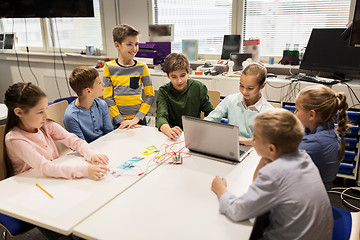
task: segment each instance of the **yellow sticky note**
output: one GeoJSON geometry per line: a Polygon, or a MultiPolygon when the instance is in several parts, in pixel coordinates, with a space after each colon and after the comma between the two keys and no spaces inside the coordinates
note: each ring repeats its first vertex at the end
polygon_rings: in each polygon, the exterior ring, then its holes
{"type": "Polygon", "coordinates": [[[149,155],[155,152],[154,150],[145,150],[141,152],[140,153],[140,154],[145,155],[149,155]]]}

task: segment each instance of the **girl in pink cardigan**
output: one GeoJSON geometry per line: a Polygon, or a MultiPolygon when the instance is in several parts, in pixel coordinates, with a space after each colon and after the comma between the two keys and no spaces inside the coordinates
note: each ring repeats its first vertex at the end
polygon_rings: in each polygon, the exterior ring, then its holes
{"type": "Polygon", "coordinates": [[[100,180],[109,169],[105,166],[108,162],[108,156],[101,154],[96,154],[95,150],[84,141],[75,135],[68,132],[58,124],[50,120],[47,120],[46,110],[48,105],[46,94],[38,87],[30,83],[17,83],[10,86],[5,93],[5,103],[8,109],[8,113],[7,122],[5,130],[5,159],[8,176],[16,175],[23,172],[33,169],[39,170],[44,175],[49,177],[73,179],[77,178],[88,177],[95,180],[100,180]],[[91,164],[83,164],[75,166],[71,165],[60,165],[53,162],[53,160],[58,158],[59,154],[53,141],[60,142],[78,152],[91,164]]]}

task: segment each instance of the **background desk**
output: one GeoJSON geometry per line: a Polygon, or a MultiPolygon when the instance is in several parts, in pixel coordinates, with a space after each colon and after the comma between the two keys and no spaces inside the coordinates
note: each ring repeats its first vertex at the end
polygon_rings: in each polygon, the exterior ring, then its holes
{"type": "Polygon", "coordinates": [[[224,177],[228,180],[228,189],[238,195],[245,193],[252,180],[253,173],[259,161],[256,151],[252,152],[241,164],[232,165],[194,156],[184,159],[183,165],[162,165],[147,176],[86,219],[74,228],[74,234],[87,239],[156,239],[160,240],[175,239],[224,239],[229,240],[234,239],[248,239],[252,229],[252,223],[246,221],[235,223],[219,213],[219,203],[217,197],[210,189],[213,178],[217,175],[224,177]]]}
{"type": "MultiPolygon", "coordinates": [[[[306,87],[315,84],[301,81],[293,82],[287,79],[285,75],[280,75],[276,78],[268,78],[265,87],[262,91],[263,95],[268,101],[279,102],[279,103],[286,102],[294,103],[297,95],[300,90],[306,87]]],[[[239,92],[239,83],[240,77],[228,77],[220,75],[216,76],[200,75],[191,75],[189,76],[201,82],[207,86],[208,90],[214,90],[219,91],[221,96],[224,97],[239,92]]],[[[351,81],[330,86],[335,92],[343,92],[347,95],[349,107],[358,103],[354,95],[354,93],[360,98],[360,80],[353,80],[351,81]],[[349,88],[349,87],[355,92],[353,93],[349,88]]],[[[153,82],[154,89],[156,90],[165,83],[170,81],[164,72],[150,69],[151,78],[153,82]]]]}
{"type": "MultiPolygon", "coordinates": [[[[140,179],[137,175],[141,170],[134,168],[117,178],[109,176],[100,181],[95,181],[88,179],[69,180],[49,178],[42,176],[39,172],[31,171],[0,181],[0,190],[1,194],[0,203],[0,212],[20,219],[33,224],[67,235],[71,233],[74,226],[100,208],[140,179]],[[36,182],[55,197],[52,199],[35,186],[36,182]]],[[[108,155],[110,159],[110,168],[115,167],[128,160],[133,156],[138,156],[145,146],[152,144],[160,145],[169,141],[167,137],[155,128],[147,127],[133,130],[116,130],[97,140],[91,144],[100,153],[104,153],[108,155]]],[[[60,164],[86,164],[83,158],[71,153],[60,158],[56,162],[60,164]]],[[[147,161],[143,160],[138,164],[144,168],[147,161]]]]}

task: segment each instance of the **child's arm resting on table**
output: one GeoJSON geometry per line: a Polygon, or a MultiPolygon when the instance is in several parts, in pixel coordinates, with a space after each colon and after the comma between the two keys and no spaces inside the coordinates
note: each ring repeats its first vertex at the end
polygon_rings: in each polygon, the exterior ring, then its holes
{"type": "Polygon", "coordinates": [[[216,176],[213,181],[212,184],[211,188],[213,192],[217,195],[218,199],[220,199],[220,198],[223,194],[227,192],[227,182],[225,178],[221,178],[218,176],[216,176]]]}
{"type": "Polygon", "coordinates": [[[130,129],[139,128],[142,126],[138,124],[137,124],[140,120],[139,118],[135,117],[133,119],[125,120],[120,123],[119,129],[130,129]]]}
{"type": "Polygon", "coordinates": [[[171,127],[168,121],[169,121],[169,115],[168,104],[164,95],[166,93],[164,93],[160,90],[159,89],[157,100],[156,122],[156,124],[157,128],[166,135],[173,140],[174,140],[180,137],[182,133],[182,131],[180,127],[176,126],[172,128],[171,127]]]}
{"type": "Polygon", "coordinates": [[[99,180],[110,170],[107,167],[99,165],[92,165],[92,164],[88,166],[88,170],[89,178],[93,179],[94,180],[99,180]]]}
{"type": "Polygon", "coordinates": [[[180,127],[176,126],[172,128],[167,124],[163,124],[160,128],[160,131],[164,133],[166,135],[171,139],[174,140],[180,137],[182,133],[182,131],[180,127]]]}
{"type": "MultiPolygon", "coordinates": [[[[221,195],[219,199],[220,203],[220,212],[226,215],[230,218],[235,221],[241,221],[256,217],[268,211],[278,204],[277,193],[276,179],[270,179],[272,177],[260,174],[254,183],[249,186],[248,192],[239,197],[236,196],[229,192],[226,192],[221,195]]],[[[216,193],[220,195],[220,192],[216,193]]]]}

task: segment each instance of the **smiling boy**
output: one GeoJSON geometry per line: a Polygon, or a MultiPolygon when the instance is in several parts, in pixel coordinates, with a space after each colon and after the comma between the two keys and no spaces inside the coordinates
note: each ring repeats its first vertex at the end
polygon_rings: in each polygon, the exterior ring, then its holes
{"type": "Polygon", "coordinates": [[[107,104],[113,121],[113,125],[121,129],[126,128],[133,128],[137,126],[137,124],[146,125],[146,115],[150,108],[155,98],[154,95],[154,91],[150,77],[149,71],[146,64],[138,62],[134,58],[139,49],[139,37],[140,33],[134,27],[124,24],[119,24],[113,30],[113,36],[114,44],[119,54],[119,58],[106,63],[103,70],[103,80],[105,84],[104,93],[104,99],[107,104]],[[143,89],[145,94],[145,98],[141,99],[143,89]]]}
{"type": "Polygon", "coordinates": [[[170,81],[169,83],[165,84],[159,88],[157,100],[156,125],[159,129],[159,130],[172,139],[177,139],[182,133],[182,124],[181,117],[182,115],[196,117],[200,117],[201,110],[206,115],[214,109],[209,99],[206,86],[200,82],[189,77],[190,69],[190,64],[188,59],[184,54],[172,53],[166,57],[164,64],[164,69],[170,81]]]}

